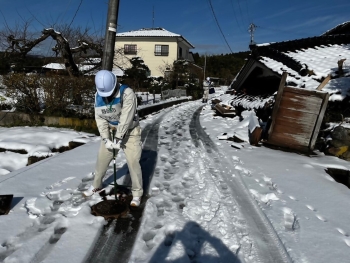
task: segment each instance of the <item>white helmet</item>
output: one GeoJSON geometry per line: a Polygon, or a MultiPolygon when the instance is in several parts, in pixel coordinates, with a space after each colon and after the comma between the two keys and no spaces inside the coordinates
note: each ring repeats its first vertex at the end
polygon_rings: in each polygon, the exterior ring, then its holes
{"type": "Polygon", "coordinates": [[[210,81],[210,77],[207,77],[206,80],[209,81],[210,81]]]}
{"type": "Polygon", "coordinates": [[[106,97],[110,96],[113,92],[117,82],[117,78],[111,71],[105,70],[102,70],[98,71],[95,77],[95,81],[97,92],[100,96],[105,97],[106,97]]]}

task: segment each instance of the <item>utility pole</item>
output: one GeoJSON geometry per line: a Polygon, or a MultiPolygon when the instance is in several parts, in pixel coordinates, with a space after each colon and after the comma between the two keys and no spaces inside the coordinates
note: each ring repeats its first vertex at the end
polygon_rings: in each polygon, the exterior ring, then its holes
{"type": "Polygon", "coordinates": [[[205,81],[206,67],[206,53],[205,55],[204,68],[204,72],[203,81],[205,81]]]}
{"type": "Polygon", "coordinates": [[[119,0],[109,0],[108,9],[107,21],[106,26],[105,41],[102,62],[102,69],[109,70],[111,71],[113,67],[113,63],[115,47],[115,41],[117,30],[118,13],[119,9],[119,0]]]}

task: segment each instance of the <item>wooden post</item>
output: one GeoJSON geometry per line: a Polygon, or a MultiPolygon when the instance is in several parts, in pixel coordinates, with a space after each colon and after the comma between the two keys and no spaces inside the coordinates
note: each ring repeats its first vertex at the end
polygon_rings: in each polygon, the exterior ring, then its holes
{"type": "Polygon", "coordinates": [[[313,150],[317,139],[318,135],[323,119],[325,113],[327,108],[328,102],[330,95],[329,93],[326,93],[323,99],[320,112],[315,125],[311,138],[309,146],[310,151],[311,150],[313,150]]]}
{"type": "Polygon", "coordinates": [[[322,82],[322,83],[315,89],[319,91],[323,89],[324,86],[328,83],[331,78],[331,77],[330,73],[322,82]]]}
{"type": "Polygon", "coordinates": [[[287,76],[288,75],[287,72],[284,72],[282,75],[282,76],[279,87],[275,101],[275,103],[272,114],[272,121],[269,130],[268,134],[270,134],[272,133],[279,106],[283,92],[284,89],[287,76]]]}

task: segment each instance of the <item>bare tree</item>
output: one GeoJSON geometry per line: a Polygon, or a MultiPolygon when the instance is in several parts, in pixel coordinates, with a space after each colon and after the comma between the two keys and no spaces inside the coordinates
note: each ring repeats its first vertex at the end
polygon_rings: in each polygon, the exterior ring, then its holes
{"type": "Polygon", "coordinates": [[[78,40],[78,46],[71,48],[68,41],[60,32],[56,31],[53,28],[43,29],[41,36],[33,40],[29,40],[25,38],[17,38],[13,35],[8,35],[7,40],[9,45],[5,52],[10,56],[24,57],[36,46],[45,40],[49,37],[56,41],[56,45],[51,49],[56,53],[56,57],[59,53],[63,60],[66,68],[70,76],[75,76],[79,75],[79,70],[77,65],[74,60],[73,55],[75,53],[86,53],[90,49],[94,50],[102,58],[102,47],[99,43],[95,43],[83,40],[78,40]]]}
{"type": "MultiPolygon", "coordinates": [[[[102,58],[103,50],[103,39],[104,38],[89,34],[89,28],[73,27],[66,25],[62,25],[56,26],[56,30],[53,28],[45,28],[39,35],[30,31],[30,27],[32,20],[24,20],[11,28],[7,24],[5,19],[5,27],[0,32],[0,48],[5,51],[5,56],[12,59],[24,59],[35,47],[39,47],[46,39],[50,38],[56,42],[56,43],[52,50],[57,56],[61,56],[68,72],[70,76],[79,76],[79,70],[77,64],[81,62],[82,59],[94,55],[95,57],[102,58]]],[[[102,60],[93,67],[89,69],[92,70],[100,66],[102,60]]]]}

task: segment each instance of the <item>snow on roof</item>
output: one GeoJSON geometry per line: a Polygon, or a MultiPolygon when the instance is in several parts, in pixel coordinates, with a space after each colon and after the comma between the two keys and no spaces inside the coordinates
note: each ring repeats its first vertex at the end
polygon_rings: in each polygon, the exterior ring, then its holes
{"type": "Polygon", "coordinates": [[[333,74],[338,70],[338,66],[337,62],[341,59],[345,59],[350,60],[350,44],[344,45],[338,45],[336,44],[331,46],[317,46],[313,48],[309,48],[295,51],[296,52],[286,52],[285,54],[302,64],[308,65],[308,69],[313,71],[315,75],[313,78],[320,80],[325,77],[329,74],[333,74]]]}
{"type": "MultiPolygon", "coordinates": [[[[299,87],[304,87],[307,89],[316,89],[320,84],[322,79],[326,77],[330,74],[332,76],[336,76],[338,69],[338,61],[341,59],[345,59],[344,70],[345,74],[344,77],[350,77],[350,72],[346,62],[350,63],[350,44],[335,44],[333,45],[322,45],[293,51],[279,52],[289,57],[295,61],[303,65],[307,65],[308,70],[314,73],[311,75],[301,76],[300,73],[292,69],[286,65],[269,57],[264,56],[260,57],[259,61],[264,64],[273,71],[278,73],[281,75],[284,71],[288,73],[287,81],[293,82],[299,87]]],[[[350,88],[348,84],[346,89],[350,88]]],[[[340,86],[335,84],[338,88],[340,86]]]]}
{"type": "Polygon", "coordinates": [[[338,79],[333,79],[328,82],[322,90],[327,92],[331,94],[330,95],[329,101],[341,101],[346,98],[350,96],[350,78],[336,78],[338,79]]]}
{"type": "MultiPolygon", "coordinates": [[[[48,64],[43,66],[43,68],[58,70],[65,70],[66,68],[64,64],[58,63],[50,63],[48,64]]],[[[91,65],[78,64],[79,71],[87,71],[93,68],[96,65],[91,65]]],[[[121,69],[116,67],[112,69],[112,72],[118,77],[120,77],[124,75],[124,71],[121,69]]],[[[96,69],[92,71],[85,74],[86,75],[95,75],[99,69],[96,69]]],[[[98,63],[100,59],[98,58],[93,59],[98,63]]]]}
{"type": "Polygon", "coordinates": [[[118,68],[113,68],[112,71],[115,75],[120,77],[124,75],[124,71],[122,69],[118,68]]]}
{"type": "Polygon", "coordinates": [[[96,64],[101,62],[101,58],[87,58],[81,63],[84,64],[96,64]]]}
{"type": "Polygon", "coordinates": [[[86,71],[91,69],[95,66],[93,65],[77,65],[80,72],[81,71],[86,71]]]}
{"type": "MultiPolygon", "coordinates": [[[[56,70],[65,70],[66,68],[64,64],[62,63],[50,63],[48,64],[43,66],[43,68],[51,69],[56,70]]],[[[83,65],[79,64],[77,65],[80,72],[81,71],[86,71],[94,67],[94,65],[83,65]]]]}
{"type": "Polygon", "coordinates": [[[50,63],[48,64],[43,66],[43,68],[51,69],[60,70],[64,70],[66,69],[64,64],[60,63],[50,63]]]}
{"type": "Polygon", "coordinates": [[[121,33],[117,33],[116,35],[117,37],[122,36],[133,36],[131,37],[140,36],[155,36],[160,37],[158,36],[177,37],[181,37],[181,35],[168,31],[163,28],[143,28],[141,29],[132,31],[121,33]]]}
{"type": "Polygon", "coordinates": [[[233,95],[230,99],[229,101],[221,103],[222,104],[231,105],[235,107],[241,106],[245,109],[247,110],[258,109],[263,108],[269,101],[274,100],[274,96],[273,95],[266,97],[253,96],[245,95],[233,95]]]}
{"type": "Polygon", "coordinates": [[[313,80],[310,76],[300,77],[298,72],[295,71],[291,69],[282,63],[267,57],[261,57],[260,61],[273,71],[276,72],[281,75],[285,72],[289,73],[288,76],[287,80],[296,84],[300,87],[305,86],[305,88],[316,89],[320,83],[315,80],[313,80]]]}
{"type": "Polygon", "coordinates": [[[341,33],[339,34],[344,34],[344,31],[349,31],[350,21],[345,21],[347,22],[344,22],[340,24],[339,24],[333,28],[329,30],[328,30],[321,35],[324,35],[337,34],[341,33]]]}
{"type": "MultiPolygon", "coordinates": [[[[124,71],[121,69],[117,67],[114,67],[112,70],[112,71],[117,77],[121,77],[124,76],[124,71]]],[[[94,70],[93,70],[85,74],[86,75],[96,75],[96,73],[101,69],[96,69],[94,70]]]]}
{"type": "Polygon", "coordinates": [[[179,34],[178,34],[168,31],[163,28],[142,28],[142,29],[125,32],[119,33],[116,34],[116,37],[177,37],[182,38],[193,48],[195,47],[182,36],[179,34]]]}
{"type": "Polygon", "coordinates": [[[264,43],[256,44],[256,46],[259,46],[257,47],[262,46],[268,46],[276,42],[271,42],[269,43],[264,43]]]}

